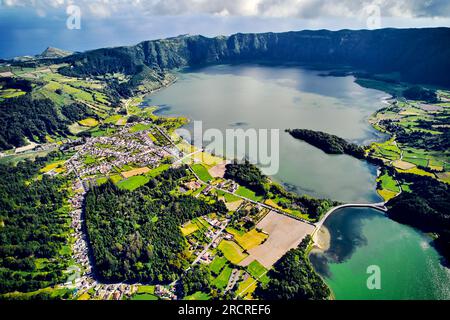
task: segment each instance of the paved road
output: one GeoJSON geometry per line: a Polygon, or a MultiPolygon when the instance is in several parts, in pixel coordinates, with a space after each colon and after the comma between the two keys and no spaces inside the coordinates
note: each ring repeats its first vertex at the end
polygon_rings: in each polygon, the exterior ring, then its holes
{"type": "Polygon", "coordinates": [[[191,265],[193,266],[194,265],[200,261],[201,257],[208,251],[211,246],[215,241],[219,237],[220,237],[222,233],[226,228],[229,222],[229,220],[226,220],[226,224],[216,233],[212,240],[205,248],[197,257],[191,265]]]}

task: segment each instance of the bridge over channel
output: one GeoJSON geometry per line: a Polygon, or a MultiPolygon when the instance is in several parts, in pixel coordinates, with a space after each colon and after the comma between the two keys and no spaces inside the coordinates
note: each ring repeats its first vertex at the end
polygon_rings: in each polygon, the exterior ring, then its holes
{"type": "Polygon", "coordinates": [[[388,211],[389,210],[385,207],[386,202],[382,202],[378,203],[365,204],[361,203],[353,203],[343,204],[332,208],[322,217],[320,221],[315,224],[316,227],[312,235],[313,236],[318,232],[328,217],[336,211],[345,208],[371,208],[380,211],[384,212],[384,213],[388,211]]]}

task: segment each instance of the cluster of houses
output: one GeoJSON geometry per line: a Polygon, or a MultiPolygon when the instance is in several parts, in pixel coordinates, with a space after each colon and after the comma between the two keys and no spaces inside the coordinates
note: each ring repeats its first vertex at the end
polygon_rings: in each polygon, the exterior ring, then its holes
{"type": "Polygon", "coordinates": [[[202,189],[202,194],[206,196],[207,196],[214,187],[210,185],[208,185],[203,191],[202,189]]]}
{"type": "MultiPolygon", "coordinates": [[[[234,236],[225,231],[226,227],[230,220],[219,221],[218,219],[211,219],[207,217],[202,218],[209,223],[213,228],[208,230],[205,234],[206,238],[207,238],[212,242],[208,245],[213,248],[217,248],[220,242],[224,239],[228,240],[232,240],[234,236]]],[[[211,262],[215,258],[208,253],[206,249],[201,256],[200,261],[207,263],[211,262]]],[[[208,248],[208,246],[205,247],[208,248]]]]}
{"type": "Polygon", "coordinates": [[[194,191],[200,188],[201,186],[201,185],[197,180],[193,180],[191,181],[190,181],[184,184],[184,187],[189,190],[193,190],[194,191]]]}
{"type": "MultiPolygon", "coordinates": [[[[206,234],[207,237],[213,239],[212,245],[211,243],[212,248],[217,248],[222,239],[231,240],[233,239],[233,235],[230,234],[226,232],[216,237],[217,233],[212,233],[211,231],[211,234],[206,234]]],[[[220,232],[220,231],[221,230],[217,231],[220,232]]]]}
{"type": "Polygon", "coordinates": [[[177,300],[177,295],[175,294],[176,290],[175,286],[167,287],[161,285],[157,285],[156,284],[154,294],[163,299],[177,300]]]}
{"type": "Polygon", "coordinates": [[[83,220],[82,209],[85,193],[85,189],[81,187],[81,184],[78,180],[72,187],[75,192],[73,196],[69,199],[69,203],[70,203],[73,209],[70,214],[72,222],[73,233],[71,235],[75,240],[72,248],[73,256],[75,260],[84,270],[86,275],[90,275],[92,271],[91,266],[89,259],[87,238],[85,232],[83,232],[83,220]]]}
{"type": "Polygon", "coordinates": [[[225,190],[232,193],[235,193],[239,187],[239,184],[232,180],[226,180],[220,183],[216,186],[220,189],[225,190]]]}
{"type": "Polygon", "coordinates": [[[212,219],[207,216],[205,216],[202,218],[212,226],[212,227],[219,228],[219,229],[226,225],[226,220],[222,221],[217,220],[219,219],[212,219]]]}
{"type": "Polygon", "coordinates": [[[87,139],[85,144],[77,146],[77,154],[67,162],[68,172],[75,170],[82,176],[92,175],[97,173],[106,174],[112,171],[114,167],[119,168],[127,164],[132,163],[147,166],[154,166],[158,163],[165,157],[170,156],[173,152],[165,147],[159,147],[154,144],[148,134],[149,130],[134,133],[130,133],[123,129],[119,134],[112,136],[104,136],[87,139]],[[83,161],[86,156],[91,156],[97,159],[104,159],[89,163],[83,161]]]}
{"type": "Polygon", "coordinates": [[[108,300],[121,300],[125,297],[129,297],[137,291],[138,287],[137,285],[133,285],[121,283],[113,284],[102,284],[95,282],[95,284],[91,287],[90,291],[91,295],[91,298],[95,299],[108,300]]]}
{"type": "Polygon", "coordinates": [[[75,240],[72,247],[72,254],[74,259],[81,268],[81,272],[80,276],[65,284],[67,287],[74,288],[79,296],[88,291],[91,299],[110,299],[119,300],[126,296],[130,296],[137,291],[137,287],[122,283],[114,284],[102,284],[95,280],[92,265],[89,254],[88,240],[85,232],[83,232],[83,204],[86,191],[83,181],[76,180],[72,187],[74,194],[69,200],[72,210],[70,214],[72,221],[72,227],[74,231],[71,235],[75,240]]]}

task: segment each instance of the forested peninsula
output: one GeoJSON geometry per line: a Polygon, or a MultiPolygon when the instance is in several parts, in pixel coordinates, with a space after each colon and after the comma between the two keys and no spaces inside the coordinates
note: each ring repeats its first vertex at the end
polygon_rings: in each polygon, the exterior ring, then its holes
{"type": "Polygon", "coordinates": [[[355,144],[347,142],[346,140],[335,135],[319,131],[310,130],[306,129],[289,129],[285,131],[287,132],[297,139],[302,140],[320,149],[326,153],[331,154],[347,154],[359,159],[365,159],[365,153],[363,148],[355,144]]]}

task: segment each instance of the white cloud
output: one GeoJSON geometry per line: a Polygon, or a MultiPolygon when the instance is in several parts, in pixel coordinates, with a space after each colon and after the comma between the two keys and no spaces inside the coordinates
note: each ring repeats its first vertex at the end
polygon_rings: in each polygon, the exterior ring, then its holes
{"type": "Polygon", "coordinates": [[[87,6],[89,10],[89,11],[93,16],[101,18],[106,18],[111,16],[114,9],[108,4],[93,1],[93,2],[88,4],[87,6]]]}
{"type": "Polygon", "coordinates": [[[196,15],[241,16],[278,17],[317,18],[335,17],[340,18],[359,17],[364,12],[364,8],[368,5],[378,5],[382,16],[398,18],[407,17],[450,17],[450,1],[446,0],[344,0],[337,1],[333,0],[146,0],[22,0],[3,0],[3,4],[7,6],[26,6],[35,7],[41,10],[45,8],[56,8],[73,4],[78,5],[93,16],[103,18],[116,14],[131,14],[137,12],[152,16],[167,15],[196,15]]]}

